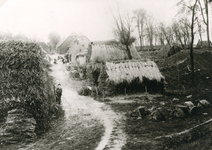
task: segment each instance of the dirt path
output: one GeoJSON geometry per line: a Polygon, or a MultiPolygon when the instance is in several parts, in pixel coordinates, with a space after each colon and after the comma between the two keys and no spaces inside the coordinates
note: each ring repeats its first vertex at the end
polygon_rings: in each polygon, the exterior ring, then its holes
{"type": "Polygon", "coordinates": [[[61,124],[56,125],[53,130],[51,130],[39,140],[31,144],[26,147],[19,149],[63,149],[62,145],[66,144],[66,148],[68,149],[68,144],[67,140],[70,140],[79,136],[79,134],[83,134],[82,130],[85,130],[91,126],[96,124],[95,128],[98,128],[101,123],[104,127],[103,135],[99,143],[96,143],[97,147],[95,148],[96,150],[109,149],[119,150],[125,144],[126,138],[125,134],[123,133],[121,128],[117,126],[121,116],[112,111],[109,106],[108,106],[103,103],[93,100],[91,97],[79,96],[76,91],[81,87],[80,81],[75,81],[70,79],[68,73],[65,68],[64,64],[60,63],[52,66],[52,75],[54,76],[56,83],[60,83],[63,89],[62,100],[61,104],[65,112],[65,117],[61,124]],[[78,125],[77,130],[73,129],[78,125]],[[49,136],[53,136],[51,140],[49,136]]]}

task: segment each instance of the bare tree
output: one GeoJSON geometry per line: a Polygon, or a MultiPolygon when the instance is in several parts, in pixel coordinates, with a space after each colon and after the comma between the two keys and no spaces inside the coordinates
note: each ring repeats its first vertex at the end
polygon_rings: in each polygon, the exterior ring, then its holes
{"type": "Polygon", "coordinates": [[[203,27],[202,28],[202,24],[201,20],[197,19],[198,31],[200,37],[201,47],[202,49],[202,33],[206,32],[205,31],[203,27]]]}
{"type": "Polygon", "coordinates": [[[18,34],[13,38],[17,40],[29,41],[29,39],[26,35],[22,34],[18,34]]]}
{"type": "Polygon", "coordinates": [[[153,46],[154,34],[154,27],[153,18],[150,16],[149,15],[146,21],[146,28],[145,28],[147,40],[149,41],[149,44],[152,50],[153,50],[153,46]]]}
{"type": "Polygon", "coordinates": [[[210,50],[210,44],[209,29],[209,20],[208,5],[209,1],[207,0],[203,0],[204,6],[205,7],[202,6],[201,1],[202,0],[198,0],[198,4],[199,4],[203,20],[203,22],[204,22],[206,26],[207,36],[208,46],[208,50],[210,50]],[[204,12],[205,9],[205,14],[204,12]]]}
{"type": "Polygon", "coordinates": [[[132,36],[133,29],[132,28],[132,18],[128,17],[130,16],[128,14],[127,16],[123,18],[120,14],[119,12],[118,18],[114,17],[113,17],[115,22],[115,26],[116,26],[114,30],[114,34],[122,45],[124,46],[128,57],[128,59],[132,59],[131,50],[130,52],[130,47],[135,40],[135,37],[132,36]]]}
{"type": "Polygon", "coordinates": [[[160,26],[158,26],[157,28],[156,26],[156,30],[158,38],[158,39],[161,45],[165,45],[165,37],[162,30],[161,31],[160,26]]]}
{"type": "Polygon", "coordinates": [[[197,19],[196,15],[197,7],[196,8],[198,0],[192,1],[194,0],[182,0],[178,3],[178,7],[179,5],[183,7],[181,7],[182,12],[186,10],[187,11],[190,13],[191,13],[191,36],[190,51],[191,66],[192,76],[192,84],[194,87],[194,64],[193,49],[194,33],[195,35],[194,31],[194,27],[196,22],[196,17],[197,19]]]}
{"type": "Polygon", "coordinates": [[[140,44],[140,50],[142,50],[143,43],[143,39],[145,35],[144,32],[145,32],[144,28],[146,17],[146,11],[143,9],[138,9],[140,10],[136,10],[132,13],[134,13],[134,17],[133,18],[135,19],[136,23],[136,28],[138,29],[138,33],[140,44]]]}
{"type": "Polygon", "coordinates": [[[0,39],[5,40],[13,40],[14,38],[12,34],[13,33],[7,32],[0,32],[0,39]]]}
{"type": "Polygon", "coordinates": [[[159,26],[159,27],[167,42],[170,47],[172,46],[173,35],[172,30],[170,27],[166,27],[164,23],[161,22],[159,26]]]}
{"type": "Polygon", "coordinates": [[[154,23],[154,40],[155,44],[153,45],[157,46],[158,41],[159,37],[159,33],[157,32],[159,32],[158,27],[156,23],[154,23]]]}
{"type": "Polygon", "coordinates": [[[61,38],[59,34],[56,32],[52,32],[50,33],[49,33],[48,37],[49,41],[54,49],[56,49],[56,46],[59,42],[61,38]]]}
{"type": "Polygon", "coordinates": [[[173,22],[171,27],[174,34],[175,40],[175,42],[179,44],[180,42],[181,47],[184,48],[184,44],[182,40],[182,32],[180,28],[180,25],[178,21],[175,21],[173,22]]]}
{"type": "Polygon", "coordinates": [[[182,36],[185,47],[186,45],[187,47],[188,43],[190,43],[190,33],[191,25],[189,21],[186,17],[183,17],[179,19],[180,27],[182,32],[182,36]]]}

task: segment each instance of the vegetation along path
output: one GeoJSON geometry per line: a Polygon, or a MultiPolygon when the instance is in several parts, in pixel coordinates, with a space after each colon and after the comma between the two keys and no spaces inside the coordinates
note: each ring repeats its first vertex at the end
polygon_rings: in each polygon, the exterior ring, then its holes
{"type": "Polygon", "coordinates": [[[43,135],[40,139],[35,142],[21,148],[19,149],[76,149],[80,149],[101,150],[112,149],[116,150],[120,149],[125,143],[126,139],[126,135],[122,131],[122,130],[117,123],[120,119],[120,116],[110,109],[110,107],[103,103],[94,100],[90,97],[79,96],[77,93],[77,89],[81,86],[79,81],[75,81],[69,78],[68,71],[66,71],[65,66],[61,63],[55,64],[52,68],[52,74],[56,81],[56,83],[60,83],[62,87],[63,91],[62,98],[62,106],[65,111],[65,115],[63,119],[59,119],[57,122],[52,125],[52,129],[47,133],[43,135]]]}

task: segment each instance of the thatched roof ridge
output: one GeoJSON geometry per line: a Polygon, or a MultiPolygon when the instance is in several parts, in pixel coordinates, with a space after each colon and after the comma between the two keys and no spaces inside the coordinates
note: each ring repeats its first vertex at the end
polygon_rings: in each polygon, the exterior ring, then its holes
{"type": "MultiPolygon", "coordinates": [[[[125,51],[124,48],[118,45],[113,45],[97,44],[92,44],[92,48],[91,59],[89,60],[94,61],[96,60],[94,59],[98,59],[97,58],[103,61],[109,61],[124,60],[128,59],[125,51]]],[[[132,59],[141,59],[140,55],[139,55],[134,46],[131,46],[130,48],[132,57],[134,58],[132,59]]]]}
{"type": "Polygon", "coordinates": [[[106,71],[109,77],[108,78],[109,81],[113,81],[116,84],[122,83],[122,82],[126,81],[129,83],[136,78],[139,78],[140,82],[143,82],[143,77],[144,77],[150,80],[157,80],[159,83],[163,78],[164,80],[164,77],[160,72],[155,62],[147,60],[146,62],[142,61],[129,61],[117,63],[118,62],[106,62],[106,71]]]}
{"type": "Polygon", "coordinates": [[[101,44],[108,45],[112,45],[120,43],[118,42],[114,39],[110,39],[112,40],[100,41],[93,41],[93,44],[97,45],[99,44],[103,45],[101,44]]]}

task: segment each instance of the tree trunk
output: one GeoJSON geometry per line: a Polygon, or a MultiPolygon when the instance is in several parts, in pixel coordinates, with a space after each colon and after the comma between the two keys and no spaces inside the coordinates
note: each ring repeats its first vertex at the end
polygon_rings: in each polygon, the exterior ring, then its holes
{"type": "Polygon", "coordinates": [[[210,43],[209,30],[209,20],[208,7],[208,1],[206,0],[205,5],[206,12],[207,26],[207,34],[208,46],[208,50],[210,50],[210,43]]]}
{"type": "Polygon", "coordinates": [[[142,38],[143,37],[139,36],[140,42],[140,51],[142,51],[142,38]]]}
{"type": "Polygon", "coordinates": [[[202,47],[202,36],[200,36],[200,41],[201,39],[200,43],[201,41],[201,49],[202,47]]]}
{"type": "Polygon", "coordinates": [[[195,10],[196,5],[197,1],[198,0],[196,0],[194,5],[192,9],[192,15],[191,30],[191,42],[190,55],[191,63],[192,77],[192,85],[194,88],[194,62],[193,59],[194,61],[193,52],[193,48],[194,34],[193,30],[194,28],[194,24],[195,10]]]}
{"type": "Polygon", "coordinates": [[[130,46],[126,45],[126,50],[128,58],[129,59],[131,60],[132,58],[131,52],[129,47],[130,46]]]}
{"type": "Polygon", "coordinates": [[[185,47],[182,41],[181,37],[178,38],[181,45],[184,50],[184,48],[185,47]]]}

